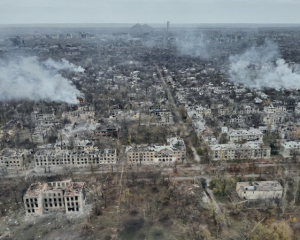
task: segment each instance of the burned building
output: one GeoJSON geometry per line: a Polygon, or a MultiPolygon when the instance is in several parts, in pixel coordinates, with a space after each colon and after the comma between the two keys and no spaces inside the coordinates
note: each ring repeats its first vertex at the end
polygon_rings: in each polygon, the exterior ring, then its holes
{"type": "Polygon", "coordinates": [[[14,172],[21,171],[25,166],[25,161],[27,156],[30,155],[30,151],[29,151],[25,149],[11,149],[5,148],[7,149],[3,149],[0,153],[0,168],[7,170],[9,172],[16,171],[14,172]]]}
{"type": "Polygon", "coordinates": [[[116,164],[117,158],[117,154],[116,149],[103,149],[99,150],[95,149],[93,150],[58,150],[60,151],[52,150],[41,150],[36,152],[34,156],[35,163],[36,167],[55,166],[61,166],[65,165],[82,167],[86,166],[106,164],[116,164]]]}
{"type": "Polygon", "coordinates": [[[125,151],[127,156],[127,163],[135,165],[140,164],[140,165],[145,164],[145,165],[152,164],[164,164],[169,165],[179,163],[183,163],[186,158],[186,147],[183,139],[174,137],[167,139],[168,145],[157,145],[153,144],[149,145],[142,145],[128,146],[125,151]]]}
{"type": "Polygon", "coordinates": [[[258,199],[270,199],[281,198],[283,193],[283,188],[281,185],[278,181],[259,181],[255,182],[238,182],[236,186],[236,189],[237,193],[241,199],[257,200],[258,199]]]}
{"type": "Polygon", "coordinates": [[[94,135],[96,136],[103,137],[107,137],[118,138],[119,134],[119,128],[111,125],[112,126],[103,126],[99,127],[95,130],[94,131],[94,135]]]}
{"type": "Polygon", "coordinates": [[[85,182],[73,182],[70,180],[65,180],[63,181],[52,182],[46,183],[39,183],[41,182],[34,183],[29,187],[24,196],[24,202],[25,210],[27,215],[40,215],[51,212],[56,212],[58,211],[67,213],[76,212],[82,213],[85,202],[85,193],[84,188],[85,182]]]}

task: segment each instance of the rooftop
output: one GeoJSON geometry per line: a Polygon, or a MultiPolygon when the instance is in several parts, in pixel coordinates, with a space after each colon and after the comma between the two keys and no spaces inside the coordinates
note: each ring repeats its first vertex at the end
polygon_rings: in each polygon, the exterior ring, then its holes
{"type": "Polygon", "coordinates": [[[238,182],[236,186],[242,188],[243,191],[281,191],[284,189],[278,181],[259,181],[255,182],[238,182]]]}

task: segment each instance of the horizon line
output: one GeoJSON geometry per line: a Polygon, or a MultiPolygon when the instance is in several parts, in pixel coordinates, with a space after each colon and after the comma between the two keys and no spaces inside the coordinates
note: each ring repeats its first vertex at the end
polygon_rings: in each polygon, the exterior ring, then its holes
{"type": "MultiPolygon", "coordinates": [[[[110,22],[104,23],[106,22],[96,23],[91,23],[93,22],[85,23],[8,23],[4,24],[0,23],[0,26],[13,26],[17,25],[21,26],[30,25],[99,25],[110,24],[114,25],[121,24],[127,25],[125,24],[146,24],[151,25],[149,24],[159,25],[163,25],[167,23],[168,21],[165,22],[156,23],[140,22],[128,22],[124,23],[116,22],[110,22]]],[[[193,25],[197,24],[208,25],[300,25],[300,23],[245,23],[233,23],[227,22],[229,23],[207,23],[203,22],[195,23],[183,23],[173,22],[169,21],[171,25],[193,25]]]]}

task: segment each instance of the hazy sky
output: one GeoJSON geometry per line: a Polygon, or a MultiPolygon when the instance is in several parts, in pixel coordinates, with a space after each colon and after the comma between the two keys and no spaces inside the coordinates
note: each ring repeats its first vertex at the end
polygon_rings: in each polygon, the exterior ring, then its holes
{"type": "Polygon", "coordinates": [[[300,0],[0,0],[0,24],[40,23],[138,23],[165,23],[168,19],[172,23],[300,23],[300,0]]]}

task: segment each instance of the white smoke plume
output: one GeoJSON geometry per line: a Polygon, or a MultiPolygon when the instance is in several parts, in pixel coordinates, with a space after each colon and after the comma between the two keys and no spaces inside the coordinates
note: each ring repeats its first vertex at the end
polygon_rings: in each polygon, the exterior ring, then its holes
{"type": "Polygon", "coordinates": [[[44,64],[46,67],[50,67],[56,70],[69,70],[75,72],[84,72],[84,69],[80,66],[76,66],[72,63],[71,63],[65,59],[62,59],[61,62],[54,61],[53,59],[48,59],[48,60],[44,62],[44,64]]]}
{"type": "MultiPolygon", "coordinates": [[[[292,67],[288,65],[284,59],[280,58],[279,49],[277,44],[273,42],[269,41],[265,41],[264,45],[260,47],[253,47],[245,52],[245,53],[232,56],[229,58],[230,62],[230,67],[229,72],[231,81],[238,83],[242,83],[251,88],[255,88],[260,89],[266,87],[278,89],[282,88],[289,89],[300,89],[300,75],[298,71],[294,71],[292,67]]],[[[296,69],[300,66],[295,66],[294,69],[296,69]]]]}
{"type": "Polygon", "coordinates": [[[59,73],[59,70],[65,69],[73,71],[82,71],[82,67],[77,67],[66,60],[60,62],[56,62],[52,60],[41,61],[36,57],[13,57],[15,58],[0,59],[0,100],[20,100],[27,99],[37,101],[41,100],[63,102],[73,104],[77,102],[76,98],[81,93],[70,82],[59,73]]]}

